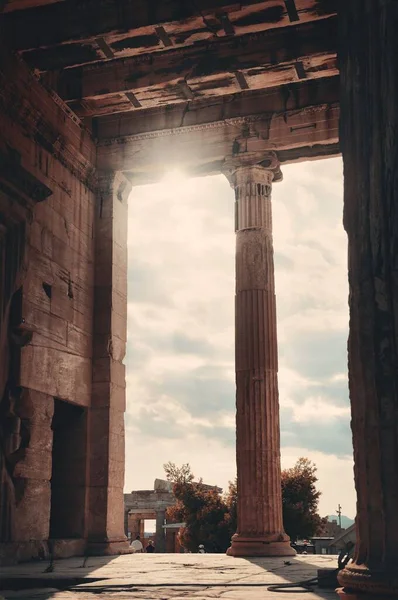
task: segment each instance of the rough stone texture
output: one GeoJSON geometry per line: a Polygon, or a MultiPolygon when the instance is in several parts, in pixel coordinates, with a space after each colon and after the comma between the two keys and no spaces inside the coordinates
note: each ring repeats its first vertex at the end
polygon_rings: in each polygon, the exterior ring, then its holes
{"type": "Polygon", "coordinates": [[[337,594],[341,600],[396,600],[396,594],[391,595],[379,594],[375,593],[353,592],[347,592],[342,588],[337,588],[337,594]]]}
{"type": "Polygon", "coordinates": [[[314,578],[321,567],[337,567],[337,557],[310,556],[293,558],[287,566],[283,558],[258,558],[251,560],[227,557],[219,554],[180,554],[167,555],[151,554],[137,554],[110,559],[89,557],[82,568],[83,558],[55,561],[53,573],[43,573],[46,563],[24,565],[0,569],[0,593],[8,599],[15,598],[31,599],[36,597],[42,599],[50,597],[57,600],[111,598],[117,600],[121,599],[140,598],[147,600],[165,600],[173,598],[184,598],[202,600],[221,598],[225,600],[290,600],[302,597],[308,600],[338,600],[335,591],[317,588],[311,593],[302,594],[302,588],[286,590],[280,589],[278,593],[267,589],[272,584],[288,584],[314,578]],[[31,578],[30,587],[41,588],[45,580],[50,587],[48,591],[41,589],[40,593],[32,589],[17,592],[1,591],[6,585],[9,577],[18,578],[19,586],[23,578],[31,578]],[[87,582],[77,591],[56,591],[57,580],[65,579],[74,582],[77,578],[87,582]]]}
{"type": "Polygon", "coordinates": [[[124,423],[125,401],[125,368],[123,362],[125,354],[127,331],[127,200],[132,185],[124,176],[110,173],[101,173],[96,201],[95,222],[95,281],[92,408],[90,412],[90,492],[88,536],[89,535],[89,553],[104,553],[128,551],[128,543],[124,534],[124,510],[123,497],[124,475],[124,423]]]}
{"type": "Polygon", "coordinates": [[[165,511],[158,511],[156,514],[156,529],[155,544],[156,552],[166,552],[166,545],[165,530],[162,528],[165,523],[165,511]]]}
{"type": "MultiPolygon", "coordinates": [[[[0,449],[1,488],[0,555],[12,548],[17,557],[37,556],[44,551],[50,535],[53,553],[80,552],[82,540],[90,539],[89,551],[106,553],[126,551],[123,504],[125,379],[127,244],[127,198],[131,183],[159,176],[168,160],[188,161],[193,173],[218,173],[233,144],[248,143],[247,130],[252,129],[251,143],[279,149],[282,161],[335,153],[338,149],[337,126],[336,3],[303,0],[291,4],[276,0],[264,9],[262,2],[248,0],[238,6],[226,0],[200,1],[199,8],[176,0],[146,3],[107,1],[8,0],[0,3],[0,348],[0,449]],[[6,43],[21,55],[8,53],[6,43]],[[130,171],[126,176],[115,173],[120,170],[130,171]],[[67,106],[54,90],[70,102],[67,106]],[[25,63],[38,70],[29,72],[25,63]]],[[[261,468],[250,475],[262,474],[257,497],[269,501],[269,524],[257,512],[255,528],[274,537],[279,530],[278,493],[270,490],[276,481],[261,468]]],[[[244,245],[242,255],[268,254],[269,244],[253,235],[253,242],[244,245]]],[[[252,423],[257,401],[253,389],[248,392],[252,423]]],[[[276,378],[272,375],[267,379],[274,409],[276,378]]],[[[164,542],[160,526],[162,515],[158,510],[158,550],[164,542]]],[[[277,446],[271,418],[264,421],[271,429],[267,433],[277,446]]],[[[249,269],[238,276],[244,281],[257,275],[249,269]]],[[[270,454],[270,466],[280,459],[270,454]]],[[[247,513],[253,508],[245,497],[247,513]]],[[[252,532],[249,520],[244,529],[252,532]]],[[[254,315],[261,320],[261,310],[254,315]]]]}
{"type": "MultiPolygon", "coordinates": [[[[59,400],[90,409],[78,441],[89,435],[91,452],[79,455],[82,470],[77,477],[83,518],[79,531],[90,534],[93,551],[121,551],[126,545],[123,535],[124,366],[126,308],[125,197],[131,180],[103,171],[99,193],[95,195],[94,170],[128,170],[135,182],[157,178],[169,161],[179,161],[196,174],[220,172],[231,147],[248,157],[248,142],[276,151],[281,162],[335,154],[338,150],[338,102],[334,36],[337,2],[313,0],[258,2],[231,3],[221,0],[205,3],[206,14],[191,6],[186,14],[182,2],[155,3],[149,12],[143,0],[138,11],[121,9],[120,2],[103,0],[96,19],[81,18],[97,8],[97,3],[59,2],[52,0],[12,0],[0,3],[0,258],[8,273],[1,280],[0,316],[1,490],[0,555],[11,549],[20,558],[46,552],[40,537],[48,535],[50,417],[40,412],[39,403],[59,400]],[[71,100],[70,109],[54,93],[43,87],[21,61],[2,47],[5,31],[33,66],[47,70],[44,80],[71,100]],[[20,390],[37,395],[32,414],[23,417],[20,390]],[[98,148],[75,114],[98,117],[85,123],[99,136],[98,148]],[[26,505],[34,524],[26,525],[26,505]],[[146,26],[157,34],[143,35],[146,26]],[[16,543],[16,535],[30,539],[16,543]],[[96,261],[94,298],[94,249],[96,261]]],[[[343,572],[340,579],[347,588],[397,594],[398,491],[396,306],[397,302],[397,104],[398,6],[394,0],[355,0],[341,3],[341,137],[345,166],[345,224],[349,239],[350,304],[351,314],[349,353],[356,483],[358,494],[358,546],[354,564],[343,572]]],[[[238,421],[251,427],[248,435],[238,424],[238,461],[242,510],[240,542],[260,533],[258,550],[280,548],[289,548],[280,525],[278,474],[279,464],[275,320],[270,235],[260,234],[248,211],[243,213],[247,228],[238,234],[238,280],[238,421]],[[260,499],[268,514],[253,504],[252,496],[260,499]],[[251,268],[256,261],[263,269],[251,268]]],[[[261,187],[247,192],[249,210],[261,217],[253,198],[270,195],[260,190],[267,182],[251,181],[261,187]]]]}
{"type": "MultiPolygon", "coordinates": [[[[96,156],[94,145],[88,134],[66,108],[41,86],[20,60],[12,56],[0,46],[0,174],[1,183],[0,221],[7,223],[10,218],[20,219],[26,230],[24,253],[23,276],[17,281],[8,336],[13,342],[11,357],[5,381],[2,372],[0,394],[2,436],[7,419],[12,431],[0,453],[2,468],[1,496],[7,507],[8,530],[0,532],[0,556],[23,560],[46,555],[50,528],[54,397],[81,406],[90,405],[91,387],[92,320],[93,304],[93,232],[94,198],[91,175],[96,156]],[[19,205],[26,211],[12,217],[19,205]],[[28,196],[28,200],[18,201],[19,194],[28,196]],[[12,395],[12,407],[5,407],[12,395]],[[34,200],[42,201],[33,208],[34,200]],[[8,410],[6,421],[3,413],[8,410]]],[[[1,357],[5,357],[3,345],[5,321],[0,321],[2,342],[1,357]]],[[[82,512],[81,519],[85,521],[85,494],[79,502],[82,512]]],[[[81,465],[86,463],[87,443],[80,454],[81,465]]],[[[86,488],[86,481],[80,481],[82,488],[86,488]]],[[[75,531],[68,530],[65,534],[74,535],[75,531]]]]}
{"type": "Polygon", "coordinates": [[[15,465],[13,475],[17,496],[15,517],[14,542],[26,542],[32,540],[47,540],[49,536],[49,519],[51,499],[50,481],[51,477],[51,466],[52,434],[51,425],[54,408],[53,397],[29,390],[24,390],[21,397],[23,408],[20,413],[29,431],[29,441],[24,453],[24,457],[15,465]]]}
{"type": "Polygon", "coordinates": [[[398,288],[398,136],[398,72],[396,66],[398,51],[398,4],[393,0],[355,0],[341,4],[341,145],[343,153],[345,179],[344,194],[344,225],[348,234],[350,329],[348,348],[349,376],[357,501],[357,537],[354,561],[339,575],[339,580],[347,591],[367,592],[375,597],[385,594],[398,595],[398,449],[397,440],[398,418],[398,350],[397,346],[398,288]]]}
{"type": "Polygon", "coordinates": [[[126,532],[124,533],[130,533],[131,535],[131,539],[134,540],[139,534],[140,536],[140,519],[136,518],[134,518],[134,515],[128,515],[128,528],[126,532]]]}
{"type": "Polygon", "coordinates": [[[234,556],[271,556],[295,554],[283,529],[280,462],[279,406],[277,374],[278,370],[272,229],[271,190],[274,172],[261,166],[237,167],[232,176],[236,199],[236,342],[236,399],[238,506],[238,529],[228,553],[234,556]]]}
{"type": "Polygon", "coordinates": [[[82,556],[85,554],[86,546],[86,539],[55,539],[51,541],[51,553],[55,559],[66,559],[75,556],[82,556]]]}

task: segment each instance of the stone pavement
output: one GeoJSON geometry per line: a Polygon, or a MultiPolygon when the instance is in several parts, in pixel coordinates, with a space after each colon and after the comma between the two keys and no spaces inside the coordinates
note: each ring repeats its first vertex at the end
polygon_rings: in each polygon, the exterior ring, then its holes
{"type": "Polygon", "coordinates": [[[191,599],[196,600],[293,600],[300,597],[309,600],[338,600],[334,590],[322,590],[318,588],[302,597],[303,589],[274,591],[267,590],[270,585],[291,583],[310,579],[316,576],[318,568],[337,568],[337,558],[330,556],[300,556],[289,559],[290,565],[286,565],[284,558],[254,558],[249,560],[228,557],[222,554],[132,554],[123,556],[105,557],[73,558],[55,561],[53,572],[45,573],[48,562],[29,563],[0,568],[0,596],[6,599],[43,600],[50,598],[57,600],[90,600],[103,599],[122,600],[134,598],[145,600],[191,599]]]}
{"type": "Polygon", "coordinates": [[[310,579],[316,576],[318,568],[336,568],[338,557],[324,556],[300,556],[289,559],[290,565],[286,565],[284,558],[268,558],[238,559],[219,554],[153,554],[138,554],[113,557],[74,558],[55,561],[53,572],[45,573],[48,563],[42,562],[0,568],[0,598],[32,600],[88,600],[103,599],[122,600],[134,598],[145,600],[191,599],[196,600],[293,600],[300,597],[309,600],[338,600],[334,590],[321,590],[316,587],[313,591],[302,596],[303,589],[274,591],[267,590],[270,585],[291,583],[310,579]]]}

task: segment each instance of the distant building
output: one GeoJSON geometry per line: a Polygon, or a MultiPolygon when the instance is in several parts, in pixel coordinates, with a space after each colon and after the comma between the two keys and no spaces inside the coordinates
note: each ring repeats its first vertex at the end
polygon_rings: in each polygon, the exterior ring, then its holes
{"type": "Polygon", "coordinates": [[[179,536],[181,528],[185,527],[185,523],[171,523],[163,526],[164,531],[165,529],[166,545],[166,553],[184,553],[185,551],[181,545],[179,536]]]}
{"type": "MultiPolygon", "coordinates": [[[[167,509],[175,504],[175,497],[172,490],[172,484],[167,480],[155,479],[153,490],[143,490],[133,491],[129,494],[124,494],[125,524],[125,534],[130,539],[135,539],[138,534],[145,548],[150,536],[145,534],[145,520],[156,520],[156,530],[155,535],[151,534],[150,539],[154,540],[156,552],[181,552],[181,547],[178,540],[178,534],[182,524],[167,523],[166,518],[166,513],[167,509]]],[[[222,493],[222,488],[205,484],[201,484],[207,489],[216,489],[218,493],[222,493]]]]}
{"type": "Polygon", "coordinates": [[[334,549],[333,545],[331,545],[334,539],[334,536],[315,536],[311,538],[311,542],[314,548],[314,554],[320,554],[324,555],[331,554],[338,554],[334,549]]]}
{"type": "Polygon", "coordinates": [[[345,528],[341,527],[340,526],[337,521],[338,520],[331,520],[333,521],[328,521],[323,528],[323,534],[324,536],[328,536],[334,538],[336,537],[345,531],[345,528]]]}
{"type": "Polygon", "coordinates": [[[356,532],[355,523],[349,527],[349,528],[345,530],[337,536],[333,541],[333,547],[336,551],[337,554],[346,547],[349,542],[356,544],[356,532]]]}

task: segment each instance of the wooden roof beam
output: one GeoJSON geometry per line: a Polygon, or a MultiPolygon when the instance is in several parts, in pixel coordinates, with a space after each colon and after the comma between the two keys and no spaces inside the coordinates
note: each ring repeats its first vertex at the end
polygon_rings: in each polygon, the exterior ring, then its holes
{"type": "MultiPolygon", "coordinates": [[[[114,0],[96,0],[95,5],[88,1],[67,0],[50,6],[17,12],[1,16],[4,26],[3,35],[8,36],[10,46],[22,52],[25,59],[31,66],[40,70],[59,69],[102,60],[104,56],[98,50],[96,39],[103,38],[113,53],[118,57],[135,55],[144,52],[161,50],[165,46],[187,46],[202,40],[225,36],[233,30],[237,35],[292,25],[291,19],[284,0],[246,0],[238,4],[223,0],[203,0],[195,2],[196,12],[192,9],[192,3],[187,1],[181,12],[181,2],[177,8],[177,0],[168,1],[163,8],[158,7],[150,12],[144,0],[125,0],[121,3],[114,0]],[[226,16],[229,24],[226,31],[221,16],[226,16]]],[[[324,18],[336,13],[337,0],[296,0],[298,22],[302,23],[324,18]]]]}
{"type": "Polygon", "coordinates": [[[315,24],[309,23],[302,25],[234,38],[223,38],[211,44],[204,43],[181,50],[167,50],[157,53],[128,58],[123,60],[111,60],[104,63],[68,69],[60,73],[55,89],[65,101],[77,101],[83,99],[94,99],[131,91],[136,94],[138,90],[175,85],[184,79],[189,85],[191,81],[208,79],[220,74],[244,71],[247,80],[252,75],[263,75],[269,78],[275,71],[275,81],[278,82],[278,76],[285,66],[312,56],[335,56],[337,29],[337,18],[331,17],[315,24]]]}
{"type": "MultiPolygon", "coordinates": [[[[226,12],[236,8],[235,0],[197,0],[193,2],[177,0],[160,1],[136,0],[87,0],[68,0],[34,7],[35,0],[31,0],[31,9],[10,13],[5,21],[15,48],[21,50],[67,43],[78,40],[85,41],[99,36],[148,27],[160,26],[166,23],[184,21],[214,12],[221,11],[226,12]]],[[[240,5],[245,6],[260,4],[264,0],[241,0],[240,5]]],[[[222,24],[218,22],[218,27],[222,31],[222,24]]]]}
{"type": "Polygon", "coordinates": [[[2,0],[3,8],[3,12],[6,13],[34,8],[47,5],[52,4],[59,2],[63,2],[66,0],[2,0]]]}

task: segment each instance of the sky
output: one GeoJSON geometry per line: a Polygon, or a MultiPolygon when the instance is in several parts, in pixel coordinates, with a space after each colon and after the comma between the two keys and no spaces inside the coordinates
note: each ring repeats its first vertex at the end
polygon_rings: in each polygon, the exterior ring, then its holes
{"type": "MultiPolygon", "coordinates": [[[[182,173],[170,172],[159,184],[134,187],[129,200],[128,339],[126,361],[127,377],[126,448],[126,490],[152,489],[155,478],[164,478],[163,464],[169,460],[179,465],[189,462],[196,477],[225,488],[235,475],[234,290],[234,194],[225,177],[188,178],[182,173]]],[[[291,467],[301,455],[310,458],[318,467],[321,515],[335,514],[339,502],[345,515],[355,517],[355,499],[347,374],[348,294],[347,273],[347,239],[342,226],[343,184],[341,159],[336,158],[283,166],[283,181],[274,185],[272,200],[277,304],[282,468],[291,467]]]]}

